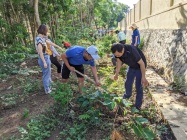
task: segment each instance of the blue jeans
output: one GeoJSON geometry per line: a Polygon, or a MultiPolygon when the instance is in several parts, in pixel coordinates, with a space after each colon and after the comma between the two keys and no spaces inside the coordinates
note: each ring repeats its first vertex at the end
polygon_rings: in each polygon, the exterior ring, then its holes
{"type": "Polygon", "coordinates": [[[127,77],[125,82],[125,86],[126,92],[124,94],[123,98],[130,98],[132,94],[132,86],[135,78],[136,76],[136,81],[135,85],[136,89],[136,98],[135,107],[140,108],[142,104],[143,94],[143,88],[141,83],[142,73],[141,75],[141,70],[139,69],[135,69],[129,68],[127,72],[127,77]]]}
{"type": "Polygon", "coordinates": [[[50,56],[48,55],[44,55],[44,58],[47,64],[47,68],[44,68],[44,65],[42,60],[39,56],[38,61],[38,63],[40,66],[42,70],[42,75],[43,73],[42,78],[43,84],[45,92],[46,93],[50,90],[51,82],[51,65],[50,56]]]}

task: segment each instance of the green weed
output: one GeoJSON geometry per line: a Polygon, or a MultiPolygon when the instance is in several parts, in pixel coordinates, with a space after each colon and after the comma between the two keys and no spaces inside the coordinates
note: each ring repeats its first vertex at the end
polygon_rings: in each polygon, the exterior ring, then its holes
{"type": "Polygon", "coordinates": [[[29,110],[28,109],[24,109],[23,113],[22,114],[22,118],[25,119],[29,117],[29,110]]]}

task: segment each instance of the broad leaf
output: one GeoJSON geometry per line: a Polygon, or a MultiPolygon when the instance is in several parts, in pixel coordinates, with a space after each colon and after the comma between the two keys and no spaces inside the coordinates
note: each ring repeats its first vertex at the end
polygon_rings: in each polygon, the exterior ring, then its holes
{"type": "Polygon", "coordinates": [[[118,103],[120,103],[122,99],[122,97],[114,97],[113,100],[118,103]]]}
{"type": "Polygon", "coordinates": [[[139,129],[139,126],[138,128],[135,124],[133,127],[134,133],[135,133],[137,137],[142,138],[144,136],[141,129],[139,129]]]}
{"type": "Polygon", "coordinates": [[[148,120],[145,118],[139,117],[135,117],[136,124],[137,123],[139,124],[148,123],[148,120]]]}
{"type": "Polygon", "coordinates": [[[82,103],[82,107],[85,107],[89,105],[89,101],[86,100],[82,103]]]}
{"type": "Polygon", "coordinates": [[[151,130],[148,128],[143,128],[143,132],[147,140],[151,140],[155,138],[156,137],[152,130],[151,130]]]}
{"type": "Polygon", "coordinates": [[[112,102],[111,106],[113,110],[117,105],[116,102],[112,102]]]}
{"type": "Polygon", "coordinates": [[[132,113],[138,113],[140,111],[134,107],[132,107],[131,110],[132,113]]]}
{"type": "Polygon", "coordinates": [[[110,100],[106,100],[103,102],[101,103],[106,106],[107,105],[111,104],[113,102],[110,100]]]}
{"type": "Polygon", "coordinates": [[[122,99],[122,103],[126,106],[124,107],[129,107],[133,104],[125,99],[122,99]]]}
{"type": "Polygon", "coordinates": [[[127,114],[127,110],[125,108],[124,110],[124,116],[128,115],[127,114]]]}

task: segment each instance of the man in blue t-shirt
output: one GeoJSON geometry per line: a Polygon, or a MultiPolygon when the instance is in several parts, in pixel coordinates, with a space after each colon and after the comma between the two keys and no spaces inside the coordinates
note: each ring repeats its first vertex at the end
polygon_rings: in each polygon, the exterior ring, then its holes
{"type": "Polygon", "coordinates": [[[136,24],[132,24],[130,27],[130,30],[131,28],[133,32],[132,36],[132,40],[131,45],[137,47],[138,47],[138,46],[140,43],[140,34],[138,28],[136,24]]]}
{"type": "Polygon", "coordinates": [[[144,55],[141,50],[130,45],[125,45],[118,43],[114,43],[112,46],[111,50],[117,59],[116,67],[116,71],[114,76],[114,80],[117,80],[120,69],[123,63],[127,64],[129,67],[127,73],[125,84],[125,87],[126,91],[124,94],[123,98],[130,98],[132,94],[132,85],[134,81],[134,80],[136,76],[136,81],[135,83],[137,95],[136,93],[136,100],[135,107],[138,109],[140,109],[142,104],[143,94],[143,90],[142,86],[148,86],[148,82],[145,76],[145,70],[147,65],[145,56],[144,55]]]}
{"type": "MultiPolygon", "coordinates": [[[[79,46],[73,46],[66,51],[66,52],[61,55],[62,59],[64,62],[62,70],[62,82],[67,82],[69,77],[69,75],[72,70],[73,73],[75,69],[80,72],[84,74],[84,69],[83,64],[87,64],[91,66],[91,69],[95,80],[95,84],[98,86],[100,86],[101,85],[98,78],[97,73],[97,71],[94,60],[96,60],[100,58],[98,54],[98,50],[95,46],[91,45],[93,46],[89,46],[87,49],[83,47],[79,46]]],[[[81,93],[81,89],[84,85],[84,77],[81,75],[76,73],[76,74],[78,78],[79,86],[79,90],[81,93]]]]}

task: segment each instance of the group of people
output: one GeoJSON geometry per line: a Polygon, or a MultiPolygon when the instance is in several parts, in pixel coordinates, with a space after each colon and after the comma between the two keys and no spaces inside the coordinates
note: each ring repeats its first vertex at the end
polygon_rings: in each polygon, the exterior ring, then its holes
{"type": "MultiPolygon", "coordinates": [[[[61,72],[61,65],[57,62],[56,56],[60,56],[56,50],[55,52],[54,46],[62,50],[62,48],[54,43],[46,37],[48,30],[46,26],[42,24],[38,29],[38,35],[36,38],[35,43],[36,49],[38,53],[38,62],[42,70],[43,76],[43,82],[45,93],[48,94],[52,91],[51,86],[51,62],[57,66],[57,72],[61,74],[63,83],[67,82],[70,74],[70,72],[75,72],[75,70],[83,74],[84,74],[84,68],[83,64],[87,64],[90,65],[91,70],[93,74],[96,86],[101,86],[97,73],[96,65],[94,61],[99,59],[98,50],[96,46],[90,46],[86,48],[79,46],[72,46],[67,42],[63,42],[65,48],[69,48],[65,52],[60,55],[64,63],[61,72]],[[48,53],[49,46],[53,46],[51,47],[51,51],[52,52],[48,53]]],[[[140,42],[140,35],[136,35],[140,32],[137,30],[137,26],[134,24],[130,27],[133,29],[133,33],[132,37],[133,37],[131,46],[126,44],[126,39],[124,35],[118,31],[115,32],[119,35],[119,43],[114,43],[111,48],[111,52],[113,53],[116,60],[116,68],[114,76],[114,80],[118,79],[119,72],[121,67],[123,63],[127,64],[129,67],[127,73],[127,77],[125,83],[125,87],[126,91],[125,92],[123,98],[130,98],[132,91],[132,85],[136,77],[136,93],[137,91],[135,107],[139,110],[142,104],[143,94],[143,86],[147,86],[148,82],[145,76],[145,71],[147,63],[144,55],[140,49],[138,49],[138,45],[140,42]]],[[[76,73],[78,78],[78,82],[79,90],[84,86],[84,77],[78,73],[76,73]]]]}

